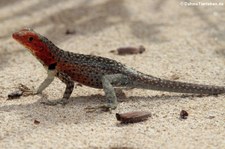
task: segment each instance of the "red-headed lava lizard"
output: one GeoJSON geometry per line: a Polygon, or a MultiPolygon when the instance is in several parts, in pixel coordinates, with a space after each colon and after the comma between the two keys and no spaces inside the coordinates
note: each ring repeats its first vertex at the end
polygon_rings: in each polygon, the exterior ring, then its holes
{"type": "Polygon", "coordinates": [[[114,60],[102,57],[89,55],[79,54],[66,51],[59,48],[50,41],[45,37],[39,34],[32,29],[26,28],[12,34],[13,38],[27,48],[43,65],[47,69],[48,75],[47,77],[39,87],[36,91],[32,92],[32,94],[38,94],[42,92],[54,79],[54,77],[58,77],[60,80],[66,84],[66,88],[62,99],[54,102],[47,101],[52,105],[59,104],[66,104],[68,101],[74,88],[74,81],[90,87],[102,89],[104,90],[107,99],[107,103],[105,106],[111,109],[115,109],[117,106],[117,98],[113,87],[124,87],[139,88],[163,91],[183,93],[205,94],[212,95],[223,93],[225,93],[225,87],[219,86],[204,85],[174,81],[166,80],[142,73],[126,66],[114,60]]]}

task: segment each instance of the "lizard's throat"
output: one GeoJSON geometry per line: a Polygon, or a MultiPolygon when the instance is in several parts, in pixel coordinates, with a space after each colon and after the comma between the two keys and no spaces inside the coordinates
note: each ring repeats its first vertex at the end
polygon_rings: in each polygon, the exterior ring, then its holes
{"type": "Polygon", "coordinates": [[[42,59],[38,56],[37,52],[36,52],[30,48],[28,47],[27,46],[29,53],[31,53],[43,66],[47,66],[46,65],[42,59]]]}

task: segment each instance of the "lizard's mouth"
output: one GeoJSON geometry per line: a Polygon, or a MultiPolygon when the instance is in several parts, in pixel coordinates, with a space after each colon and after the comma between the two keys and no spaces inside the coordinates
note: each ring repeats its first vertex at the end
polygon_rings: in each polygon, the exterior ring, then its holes
{"type": "Polygon", "coordinates": [[[19,34],[20,33],[16,32],[12,34],[12,37],[16,40],[18,41],[19,35],[19,34]]]}
{"type": "Polygon", "coordinates": [[[20,32],[16,32],[12,34],[13,39],[14,39],[18,42],[25,46],[22,40],[21,41],[21,36],[22,36],[20,32]]]}
{"type": "Polygon", "coordinates": [[[35,56],[35,53],[32,49],[32,48],[25,44],[24,43],[22,39],[21,38],[22,34],[20,32],[16,32],[12,34],[12,37],[18,42],[22,44],[25,48],[30,49],[28,51],[33,55],[35,56]]]}

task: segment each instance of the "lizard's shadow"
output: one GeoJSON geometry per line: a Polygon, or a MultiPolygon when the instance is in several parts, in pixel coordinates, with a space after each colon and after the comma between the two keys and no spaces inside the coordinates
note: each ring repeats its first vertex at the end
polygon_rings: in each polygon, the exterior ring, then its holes
{"type": "MultiPolygon", "coordinates": [[[[33,102],[32,101],[27,104],[21,104],[23,103],[23,99],[18,99],[18,103],[14,104],[0,106],[0,113],[3,112],[7,112],[11,113],[16,114],[22,119],[29,120],[33,121],[35,119],[40,120],[40,121],[45,123],[49,123],[49,125],[54,125],[58,123],[89,123],[95,121],[95,119],[99,119],[99,117],[110,116],[113,118],[116,111],[116,110],[111,114],[108,112],[104,112],[96,111],[98,112],[89,113],[84,109],[91,106],[92,107],[98,106],[106,103],[106,99],[105,96],[97,94],[98,95],[86,96],[72,97],[70,98],[70,102],[65,106],[49,106],[41,104],[41,101],[43,101],[43,97],[33,102]]],[[[168,104],[167,100],[168,102],[169,100],[169,104],[173,104],[179,100],[181,100],[186,97],[188,98],[194,96],[189,94],[184,96],[180,94],[178,95],[161,95],[144,97],[142,96],[138,96],[122,97],[118,96],[119,105],[122,102],[135,102],[146,101],[153,102],[157,100],[161,100],[166,101],[162,103],[168,104]]],[[[15,101],[12,102],[15,103],[15,101]]],[[[60,99],[55,99],[58,100],[60,99]]]]}
{"type": "MultiPolygon", "coordinates": [[[[118,101],[119,102],[127,102],[131,100],[134,101],[150,101],[148,102],[159,100],[165,100],[182,99],[186,98],[201,97],[206,97],[211,95],[207,95],[191,94],[183,94],[179,93],[177,94],[175,93],[171,95],[159,94],[161,95],[145,96],[146,97],[140,96],[133,96],[117,95],[118,101]]],[[[91,104],[103,104],[107,101],[105,95],[97,94],[96,95],[86,96],[71,97],[70,100],[69,104],[76,104],[74,105],[86,103],[91,104]]]]}
{"type": "MultiPolygon", "coordinates": [[[[85,109],[87,106],[92,104],[88,101],[91,101],[89,96],[85,97],[80,97],[70,98],[70,102],[67,105],[63,106],[61,105],[51,106],[40,103],[47,100],[42,96],[37,99],[38,100],[33,100],[28,102],[24,104],[23,98],[19,99],[16,99],[13,101],[3,101],[6,103],[5,105],[1,104],[0,109],[0,116],[1,118],[1,113],[6,113],[6,112],[10,113],[7,115],[18,115],[15,117],[19,117],[19,118],[24,120],[25,121],[30,121],[37,120],[48,125],[54,125],[60,123],[88,123],[91,121],[93,121],[102,114],[110,114],[106,112],[98,112],[88,113],[85,109]],[[11,103],[8,104],[7,102],[13,102],[13,104],[11,103]],[[15,100],[18,100],[18,102],[16,101],[15,100]]],[[[54,100],[50,98],[49,100],[54,100]]],[[[56,100],[60,100],[58,99],[53,99],[56,100]]]]}

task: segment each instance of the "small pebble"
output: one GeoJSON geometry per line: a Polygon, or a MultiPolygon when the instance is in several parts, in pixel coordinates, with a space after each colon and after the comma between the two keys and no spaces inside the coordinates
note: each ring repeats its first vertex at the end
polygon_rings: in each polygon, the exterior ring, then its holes
{"type": "Polygon", "coordinates": [[[215,116],[208,116],[209,119],[211,119],[215,118],[215,116]]]}
{"type": "Polygon", "coordinates": [[[142,46],[138,46],[140,47],[121,47],[116,50],[109,51],[112,53],[118,53],[116,54],[121,55],[136,54],[140,54],[144,52],[145,50],[146,49],[142,46]]]}
{"type": "Polygon", "coordinates": [[[180,118],[183,119],[187,119],[188,115],[188,112],[184,110],[183,109],[180,113],[180,118]]]}
{"type": "Polygon", "coordinates": [[[71,30],[67,29],[65,33],[67,35],[77,34],[76,33],[76,31],[75,30],[71,30]]]}
{"type": "Polygon", "coordinates": [[[37,124],[35,125],[40,124],[40,121],[36,120],[34,120],[34,124],[37,124]]]}
{"type": "Polygon", "coordinates": [[[173,74],[171,77],[171,80],[178,80],[180,78],[177,74],[173,74]]]}
{"type": "Polygon", "coordinates": [[[135,123],[147,120],[149,116],[150,118],[151,114],[150,112],[142,111],[132,111],[134,112],[120,113],[122,114],[116,113],[116,117],[118,121],[121,121],[121,123],[135,123]]]}
{"type": "Polygon", "coordinates": [[[19,90],[17,90],[13,91],[13,92],[8,94],[8,99],[6,100],[11,100],[16,99],[23,95],[23,91],[19,90]]]}

